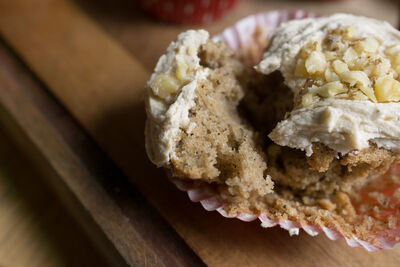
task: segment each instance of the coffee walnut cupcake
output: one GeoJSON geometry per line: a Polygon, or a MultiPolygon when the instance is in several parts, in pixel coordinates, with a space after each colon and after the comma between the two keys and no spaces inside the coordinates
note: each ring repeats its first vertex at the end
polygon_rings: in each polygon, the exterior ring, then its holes
{"type": "MultiPolygon", "coordinates": [[[[146,123],[146,146],[149,158],[159,167],[165,167],[174,178],[199,188],[208,188],[218,200],[220,212],[230,217],[240,214],[254,215],[270,226],[283,222],[291,222],[291,235],[302,228],[311,234],[330,231],[345,237],[349,244],[378,249],[399,242],[396,205],[400,202],[395,193],[400,184],[395,166],[400,160],[400,33],[387,23],[368,18],[344,14],[337,14],[329,17],[294,20],[283,23],[268,36],[268,43],[261,61],[253,68],[243,63],[243,51],[233,51],[222,42],[213,42],[205,30],[190,30],[179,35],[177,40],[168,47],[166,54],[161,57],[147,86],[146,105],[148,119],[146,123]]],[[[254,38],[265,45],[265,39],[254,38]]]]}

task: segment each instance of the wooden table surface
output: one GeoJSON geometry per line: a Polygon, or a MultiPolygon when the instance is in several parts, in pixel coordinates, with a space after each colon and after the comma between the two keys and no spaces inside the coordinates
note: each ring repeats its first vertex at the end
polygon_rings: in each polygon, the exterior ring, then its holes
{"type": "Polygon", "coordinates": [[[8,136],[0,127],[0,239],[0,266],[30,266],[34,267],[49,266],[107,266],[105,259],[62,205],[55,194],[48,187],[42,179],[40,172],[35,168],[14,143],[12,137],[8,136]]]}
{"type": "MultiPolygon", "coordinates": [[[[13,124],[19,133],[30,142],[19,142],[22,146],[30,143],[38,154],[42,157],[39,164],[44,164],[53,171],[51,185],[56,177],[73,193],[73,197],[104,234],[104,239],[98,238],[97,243],[110,241],[101,251],[109,251],[108,247],[111,243],[129,265],[143,265],[190,266],[205,263],[212,266],[276,266],[289,266],[295,264],[311,266],[383,266],[396,266],[400,259],[399,249],[369,253],[360,248],[350,248],[342,241],[329,241],[324,235],[313,238],[302,233],[297,237],[289,237],[285,231],[278,229],[262,229],[256,222],[250,223],[224,219],[216,213],[205,212],[199,205],[190,202],[184,194],[179,192],[165,179],[165,175],[149,163],[144,153],[142,88],[157,59],[170,41],[186,27],[157,22],[138,12],[132,1],[56,0],[0,0],[0,36],[27,66],[28,70],[18,67],[10,70],[10,63],[0,61],[0,84],[5,90],[0,91],[0,104],[8,115],[0,116],[2,122],[9,120],[14,122],[2,124],[10,128],[13,124]],[[155,208],[151,207],[131,189],[122,190],[120,185],[98,182],[104,174],[98,162],[93,162],[102,151],[90,148],[83,150],[91,140],[79,131],[86,131],[123,172],[111,171],[112,181],[118,177],[124,180],[128,179],[155,208]],[[64,111],[54,106],[60,103],[66,107],[64,111]],[[35,78],[27,78],[29,71],[34,74],[35,78]],[[72,115],[77,121],[67,120],[72,115]]],[[[367,15],[397,23],[397,9],[393,1],[373,0],[350,0],[346,2],[318,4],[295,0],[289,1],[243,1],[235,11],[218,23],[205,27],[212,33],[216,33],[245,15],[280,8],[301,8],[324,14],[343,11],[367,15]]],[[[21,245],[21,264],[31,259],[39,263],[45,262],[36,247],[21,245]]],[[[8,255],[6,266],[16,258],[7,252],[26,236],[15,234],[15,241],[4,236],[10,246],[0,246],[0,265],[3,264],[1,255],[8,255]]],[[[103,262],[118,262],[115,256],[102,253],[106,259],[96,258],[103,262]]],[[[54,256],[50,263],[60,263],[63,257],[54,256]]],[[[13,204],[4,204],[5,215],[13,204]]],[[[40,239],[32,233],[32,240],[40,239]]],[[[131,187],[122,182],[123,188],[131,187]]],[[[100,234],[90,233],[91,238],[100,234]]],[[[13,55],[11,61],[19,61],[13,55]]],[[[73,211],[78,204],[71,205],[73,211]]]]}

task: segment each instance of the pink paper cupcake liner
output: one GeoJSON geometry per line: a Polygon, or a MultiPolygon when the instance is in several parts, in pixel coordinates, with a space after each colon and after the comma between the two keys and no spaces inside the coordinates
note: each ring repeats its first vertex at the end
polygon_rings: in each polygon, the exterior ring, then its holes
{"type": "MultiPolygon", "coordinates": [[[[350,236],[345,235],[335,228],[329,228],[324,225],[317,225],[303,224],[295,221],[270,219],[267,214],[250,214],[246,213],[228,214],[224,209],[224,200],[210,185],[204,183],[200,185],[190,181],[171,177],[171,181],[181,190],[187,193],[191,201],[198,202],[208,211],[217,211],[223,216],[229,218],[236,218],[246,222],[253,221],[257,219],[261,221],[261,226],[266,228],[273,227],[278,225],[282,228],[288,231],[290,235],[298,235],[301,228],[310,236],[315,236],[323,232],[330,240],[336,240],[340,238],[344,238],[349,246],[354,247],[363,247],[368,251],[374,251],[393,248],[400,241],[400,164],[391,168],[389,172],[382,177],[379,181],[366,186],[359,192],[359,198],[353,201],[357,214],[375,216],[373,206],[379,205],[380,209],[380,218],[375,218],[377,222],[384,223],[389,226],[384,228],[373,235],[378,239],[374,244],[361,240],[354,235],[350,236]]],[[[295,11],[275,11],[248,16],[225,30],[221,33],[213,37],[213,41],[224,41],[234,52],[244,51],[253,45],[254,35],[256,31],[260,38],[266,39],[271,32],[273,30],[283,22],[294,19],[316,17],[315,14],[300,10],[295,11]]],[[[253,60],[259,60],[262,55],[262,47],[258,47],[256,53],[259,58],[253,60]]],[[[257,62],[250,62],[249,63],[254,64],[257,62]]]]}

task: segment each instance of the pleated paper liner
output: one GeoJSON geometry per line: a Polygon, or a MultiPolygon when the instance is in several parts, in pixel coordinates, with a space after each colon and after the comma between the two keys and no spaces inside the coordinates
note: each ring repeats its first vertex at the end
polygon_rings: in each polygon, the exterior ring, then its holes
{"type": "MultiPolygon", "coordinates": [[[[207,211],[217,211],[223,216],[229,218],[236,218],[247,222],[259,219],[262,227],[273,227],[278,225],[288,231],[290,235],[298,234],[301,228],[312,237],[323,232],[329,239],[334,240],[344,238],[349,246],[354,247],[362,246],[369,251],[392,248],[400,242],[400,164],[391,168],[388,173],[366,185],[360,190],[355,197],[351,197],[352,204],[359,219],[358,223],[369,223],[371,227],[370,232],[373,242],[364,240],[355,232],[351,234],[342,232],[339,228],[333,225],[327,225],[321,222],[308,223],[288,220],[276,219],[266,213],[256,214],[243,213],[229,214],[224,210],[224,198],[210,185],[206,183],[196,183],[190,180],[184,180],[176,178],[170,178],[180,190],[187,192],[191,201],[200,203],[207,211]]],[[[223,41],[249,66],[256,64],[262,58],[262,51],[266,44],[267,36],[278,26],[283,22],[294,19],[317,17],[314,14],[299,10],[300,11],[275,11],[248,16],[225,30],[220,34],[213,37],[213,41],[223,41]]]]}

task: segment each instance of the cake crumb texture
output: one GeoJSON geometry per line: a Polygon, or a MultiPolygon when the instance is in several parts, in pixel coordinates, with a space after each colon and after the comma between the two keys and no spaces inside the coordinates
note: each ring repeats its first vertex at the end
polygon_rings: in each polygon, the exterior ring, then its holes
{"type": "Polygon", "coordinates": [[[199,51],[200,63],[204,68],[209,68],[208,78],[199,82],[196,89],[195,105],[190,111],[189,118],[194,127],[190,132],[182,130],[181,138],[175,149],[175,155],[171,160],[173,167],[173,172],[175,176],[192,178],[220,184],[225,184],[228,188],[227,192],[238,197],[249,198],[252,193],[261,196],[272,192],[273,184],[269,176],[265,175],[266,165],[265,155],[258,147],[257,142],[258,136],[244,120],[239,116],[237,107],[244,94],[240,81],[243,67],[233,56],[223,43],[217,43],[207,42],[199,51]]]}

